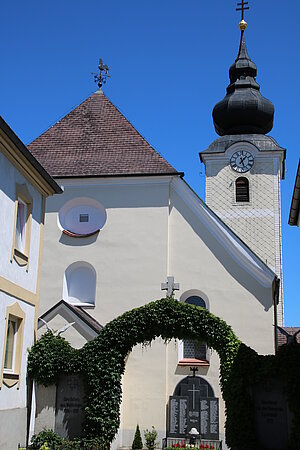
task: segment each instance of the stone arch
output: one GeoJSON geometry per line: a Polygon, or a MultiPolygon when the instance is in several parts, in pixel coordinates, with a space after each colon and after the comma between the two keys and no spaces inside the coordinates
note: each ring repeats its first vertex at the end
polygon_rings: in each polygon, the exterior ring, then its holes
{"type": "Polygon", "coordinates": [[[122,396],[121,379],[125,369],[125,358],[135,345],[149,343],[157,337],[161,337],[167,341],[173,338],[182,339],[196,339],[205,340],[206,344],[218,352],[220,359],[220,375],[222,391],[230,373],[231,367],[240,346],[240,342],[225,321],[213,315],[206,309],[167,298],[153,302],[127,312],[107,324],[96,339],[87,343],[83,349],[87,388],[87,402],[89,406],[86,410],[86,435],[100,437],[105,447],[109,447],[119,428],[119,410],[122,396]]]}

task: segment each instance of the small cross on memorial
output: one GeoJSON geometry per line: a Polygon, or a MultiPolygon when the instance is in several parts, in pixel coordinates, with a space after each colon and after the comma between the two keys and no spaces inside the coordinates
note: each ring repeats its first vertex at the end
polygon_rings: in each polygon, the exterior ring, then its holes
{"type": "Polygon", "coordinates": [[[161,290],[167,290],[166,297],[170,297],[173,298],[174,296],[174,292],[175,290],[179,290],[179,283],[174,283],[174,277],[170,276],[171,277],[167,277],[167,282],[165,283],[161,283],[161,290]]]}
{"type": "Polygon", "coordinates": [[[200,390],[195,388],[197,387],[195,385],[193,382],[192,389],[189,389],[188,392],[192,392],[192,403],[193,401],[192,409],[195,410],[196,408],[195,400],[195,396],[196,392],[200,392],[200,390]]]}

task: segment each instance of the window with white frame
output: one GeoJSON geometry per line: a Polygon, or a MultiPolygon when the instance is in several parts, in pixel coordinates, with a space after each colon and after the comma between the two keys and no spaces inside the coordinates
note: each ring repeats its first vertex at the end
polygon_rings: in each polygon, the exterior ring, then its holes
{"type": "Polygon", "coordinates": [[[19,197],[18,196],[17,203],[17,212],[16,225],[15,244],[15,248],[24,254],[25,252],[26,233],[27,211],[27,204],[19,197]]]}
{"type": "Polygon", "coordinates": [[[16,339],[18,327],[18,320],[14,317],[10,315],[8,319],[7,328],[6,341],[4,361],[4,370],[7,371],[13,371],[14,369],[14,364],[16,345],[16,339]]]}
{"type": "Polygon", "coordinates": [[[13,238],[11,258],[11,263],[14,259],[20,266],[27,266],[28,271],[30,247],[31,232],[32,214],[32,198],[27,187],[24,183],[23,185],[16,185],[15,215],[13,238]]]}
{"type": "Polygon", "coordinates": [[[0,389],[3,383],[10,388],[15,385],[19,388],[21,379],[22,358],[25,356],[26,351],[23,347],[23,338],[24,332],[25,314],[17,301],[14,304],[7,307],[6,312],[6,317],[5,326],[3,331],[4,335],[4,341],[2,361],[0,376],[0,389]]]}

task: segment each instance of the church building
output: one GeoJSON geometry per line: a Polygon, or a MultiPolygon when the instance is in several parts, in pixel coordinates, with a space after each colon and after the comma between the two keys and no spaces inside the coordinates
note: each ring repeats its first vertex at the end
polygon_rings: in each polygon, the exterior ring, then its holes
{"type": "MultiPolygon", "coordinates": [[[[49,198],[46,204],[45,237],[41,285],[40,317],[52,328],[58,329],[68,322],[73,322],[63,335],[77,349],[97,334],[105,324],[127,311],[168,295],[174,295],[178,301],[201,306],[227,322],[241,340],[261,354],[274,353],[276,345],[275,324],[283,325],[280,208],[280,181],[283,177],[285,152],[268,133],[272,130],[274,110],[273,104],[262,96],[256,78],[257,69],[247,53],[245,38],[246,21],[240,23],[241,37],[238,55],[229,72],[230,81],[225,98],[214,107],[213,116],[215,128],[220,137],[199,155],[206,167],[206,198],[203,202],[185,181],[182,175],[156,152],[102,92],[101,88],[29,145],[29,149],[63,189],[63,195],[49,198]]],[[[122,387],[121,424],[112,449],[131,447],[137,423],[142,430],[155,426],[160,442],[164,438],[185,438],[194,427],[205,441],[225,445],[225,411],[219,384],[219,359],[217,353],[201,342],[173,340],[167,344],[157,338],[150,347],[136,346],[128,357],[122,387]]],[[[37,402],[35,414],[36,433],[46,426],[61,431],[57,413],[59,407],[56,387],[45,392],[37,385],[37,402]]],[[[44,322],[40,321],[40,332],[47,330],[44,322]]]]}

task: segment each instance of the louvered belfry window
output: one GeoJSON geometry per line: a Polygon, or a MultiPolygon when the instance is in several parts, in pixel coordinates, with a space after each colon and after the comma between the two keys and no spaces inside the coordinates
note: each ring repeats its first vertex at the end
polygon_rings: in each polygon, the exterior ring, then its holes
{"type": "Polygon", "coordinates": [[[235,180],[236,193],[236,202],[249,202],[249,182],[247,178],[245,177],[240,177],[235,180]]]}

